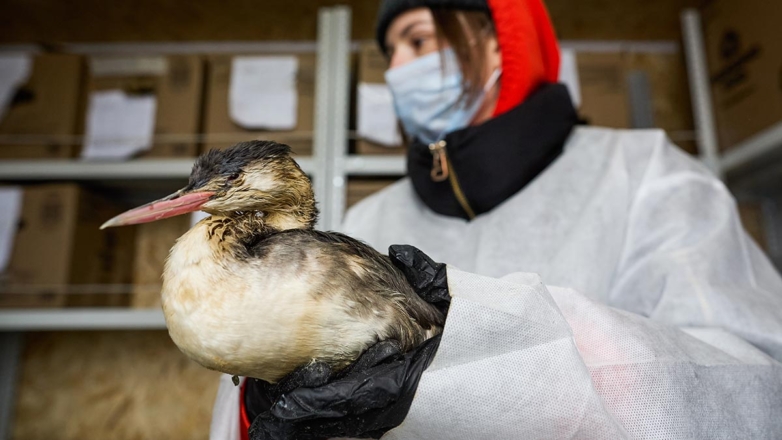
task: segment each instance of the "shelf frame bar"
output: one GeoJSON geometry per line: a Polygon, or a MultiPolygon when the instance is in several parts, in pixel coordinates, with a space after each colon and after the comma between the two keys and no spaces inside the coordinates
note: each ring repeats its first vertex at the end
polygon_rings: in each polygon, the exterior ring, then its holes
{"type": "Polygon", "coordinates": [[[346,159],[348,152],[348,131],[350,112],[350,67],[351,27],[352,11],[350,7],[344,6],[331,7],[333,24],[331,39],[332,43],[330,55],[333,59],[333,90],[332,97],[333,112],[331,116],[332,132],[333,138],[329,145],[330,189],[330,207],[328,227],[331,231],[341,228],[344,211],[346,207],[347,178],[346,159]]]}
{"type": "Polygon", "coordinates": [[[165,321],[162,310],[156,309],[133,309],[123,308],[81,309],[75,308],[73,309],[51,309],[47,310],[27,309],[19,309],[0,312],[0,332],[41,331],[76,330],[162,330],[166,328],[165,321]]]}
{"type": "Polygon", "coordinates": [[[331,61],[329,57],[331,49],[329,39],[332,32],[329,8],[320,8],[318,13],[317,48],[314,122],[313,155],[314,167],[316,171],[313,175],[313,188],[315,196],[321,211],[316,227],[323,230],[326,225],[327,220],[323,213],[323,207],[329,207],[329,187],[327,183],[328,175],[328,153],[331,136],[328,115],[330,110],[331,88],[332,81],[330,65],[331,61]]]}
{"type": "Polygon", "coordinates": [[[406,174],[406,156],[402,155],[376,156],[368,155],[350,155],[345,159],[346,173],[353,176],[396,176],[401,177],[406,174]]]}
{"type": "MultiPolygon", "coordinates": [[[[0,180],[9,181],[88,180],[131,180],[154,179],[188,179],[195,158],[189,159],[164,159],[136,160],[124,162],[102,162],[70,160],[0,160],[0,180]]],[[[294,157],[305,172],[310,173],[315,172],[315,162],[310,156],[294,157]]]]}
{"type": "Polygon", "coordinates": [[[345,193],[346,176],[344,168],[344,157],[347,153],[349,86],[350,25],[351,11],[349,7],[341,6],[320,8],[318,19],[318,46],[314,148],[314,166],[317,172],[313,186],[322,211],[317,227],[323,230],[339,228],[345,204],[345,193]]]}
{"type": "Polygon", "coordinates": [[[748,165],[762,157],[770,154],[775,150],[782,149],[782,122],[781,122],[753,136],[735,147],[727,151],[721,158],[721,166],[726,173],[736,170],[748,165]]]}
{"type": "Polygon", "coordinates": [[[688,8],[683,11],[681,15],[684,49],[689,82],[693,105],[693,111],[696,133],[696,138],[700,159],[715,175],[722,179],[723,173],[719,152],[710,86],[701,19],[700,14],[696,9],[688,8]]]}

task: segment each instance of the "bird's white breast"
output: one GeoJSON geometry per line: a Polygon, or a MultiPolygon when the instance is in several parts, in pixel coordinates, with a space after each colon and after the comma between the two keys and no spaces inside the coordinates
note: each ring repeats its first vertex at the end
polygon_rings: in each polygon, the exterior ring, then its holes
{"type": "Polygon", "coordinates": [[[183,352],[206,367],[229,373],[275,380],[296,367],[316,357],[343,356],[347,353],[357,354],[378,337],[377,329],[383,327],[382,316],[375,317],[377,323],[359,319],[350,312],[350,306],[337,296],[323,299],[316,290],[325,274],[318,269],[318,255],[307,255],[304,260],[289,264],[260,259],[240,260],[208,237],[208,221],[202,221],[180,238],[172,250],[166,265],[162,295],[163,308],[171,337],[183,352]]]}

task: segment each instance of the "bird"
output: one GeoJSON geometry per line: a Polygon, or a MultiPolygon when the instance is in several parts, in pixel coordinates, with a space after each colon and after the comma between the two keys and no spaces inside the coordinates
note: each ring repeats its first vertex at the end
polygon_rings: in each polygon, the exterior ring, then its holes
{"type": "Polygon", "coordinates": [[[166,260],[161,294],[164,317],[171,339],[186,356],[207,368],[236,376],[251,377],[274,383],[312,362],[323,362],[337,372],[352,364],[366,349],[381,341],[396,340],[404,353],[441,332],[445,317],[439,310],[419,297],[390,258],[361,241],[340,233],[315,230],[318,213],[311,181],[292,157],[289,146],[271,141],[255,140],[205,152],[195,160],[187,185],[171,195],[123,213],[102,224],[102,228],[144,223],[200,210],[210,214],[177,239],[166,260]]]}

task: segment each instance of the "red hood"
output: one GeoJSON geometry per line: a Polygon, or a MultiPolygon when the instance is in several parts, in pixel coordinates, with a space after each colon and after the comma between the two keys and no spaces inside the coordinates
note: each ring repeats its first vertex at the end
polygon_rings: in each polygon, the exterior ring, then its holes
{"type": "Polygon", "coordinates": [[[500,92],[494,116],[504,113],[522,103],[532,91],[544,83],[553,83],[558,81],[560,57],[556,36],[547,11],[541,0],[488,0],[496,30],[502,58],[502,76],[500,92]]]}

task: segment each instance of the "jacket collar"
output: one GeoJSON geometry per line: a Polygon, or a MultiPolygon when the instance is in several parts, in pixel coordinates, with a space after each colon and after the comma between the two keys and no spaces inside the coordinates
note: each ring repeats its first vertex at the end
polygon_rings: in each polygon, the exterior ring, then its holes
{"type": "Polygon", "coordinates": [[[408,172],[415,190],[420,198],[430,209],[439,214],[469,219],[490,211],[526,186],[560,155],[566,140],[578,120],[576,113],[565,86],[560,84],[546,84],[535,91],[524,102],[513,109],[480,125],[468,127],[446,135],[444,145],[425,145],[415,141],[411,143],[407,158],[408,172]],[[439,178],[433,178],[433,165],[435,161],[438,167],[445,167],[439,178]]]}

